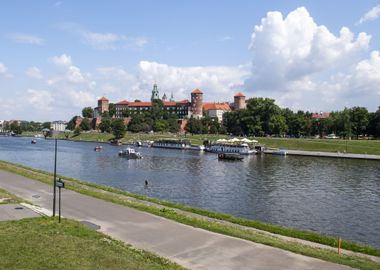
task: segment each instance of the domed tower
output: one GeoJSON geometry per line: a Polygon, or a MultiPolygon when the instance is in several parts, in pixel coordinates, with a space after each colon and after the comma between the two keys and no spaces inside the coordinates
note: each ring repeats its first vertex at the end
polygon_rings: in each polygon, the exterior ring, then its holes
{"type": "Polygon", "coordinates": [[[201,90],[197,89],[195,89],[195,90],[191,92],[191,107],[192,113],[194,117],[201,118],[203,115],[203,93],[201,90]]]}
{"type": "Polygon", "coordinates": [[[246,107],[245,95],[243,93],[239,92],[235,94],[234,99],[234,109],[236,110],[241,109],[245,109],[246,107]]]}
{"type": "Polygon", "coordinates": [[[107,98],[103,96],[103,97],[98,100],[98,109],[100,114],[104,113],[105,111],[109,111],[109,100],[107,98]]]}

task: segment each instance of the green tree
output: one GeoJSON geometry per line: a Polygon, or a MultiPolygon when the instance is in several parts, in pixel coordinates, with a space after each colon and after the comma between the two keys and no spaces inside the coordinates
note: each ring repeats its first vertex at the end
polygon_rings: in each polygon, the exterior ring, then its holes
{"type": "Polygon", "coordinates": [[[94,111],[93,110],[91,107],[86,107],[82,109],[82,116],[85,118],[92,118],[93,116],[94,111]]]}
{"type": "Polygon", "coordinates": [[[369,122],[367,130],[367,132],[375,137],[380,138],[380,106],[379,106],[377,111],[369,114],[369,122]]]}
{"type": "Polygon", "coordinates": [[[112,117],[116,116],[116,105],[113,103],[109,103],[109,112],[108,112],[110,117],[112,118],[112,117]]]}
{"type": "Polygon", "coordinates": [[[76,125],[76,121],[78,116],[74,116],[68,123],[67,127],[65,127],[69,130],[74,130],[76,125]]]}
{"type": "Polygon", "coordinates": [[[42,128],[45,128],[50,129],[51,123],[52,122],[45,122],[42,124],[42,128]]]}
{"type": "Polygon", "coordinates": [[[80,126],[81,130],[87,131],[91,129],[91,124],[89,119],[88,118],[84,118],[81,123],[80,126]]]}
{"type": "Polygon", "coordinates": [[[126,127],[124,123],[123,119],[114,119],[111,124],[113,134],[117,140],[123,138],[126,132],[126,127]]]}
{"type": "Polygon", "coordinates": [[[163,100],[156,99],[152,101],[151,114],[151,116],[154,121],[162,119],[164,114],[164,110],[163,109],[164,105],[162,101],[163,100]]]}
{"type": "Polygon", "coordinates": [[[169,119],[167,121],[169,126],[169,130],[171,133],[175,133],[179,132],[180,128],[180,126],[178,122],[178,119],[175,117],[169,117],[169,119]]]}
{"type": "Polygon", "coordinates": [[[74,129],[74,136],[76,136],[80,135],[81,131],[80,127],[78,127],[74,129]]]}
{"type": "Polygon", "coordinates": [[[101,122],[98,127],[101,131],[101,132],[105,133],[104,132],[110,133],[112,130],[111,123],[111,119],[109,118],[102,118],[101,122]]]}
{"type": "Polygon", "coordinates": [[[167,121],[162,119],[163,120],[158,120],[154,123],[153,128],[154,131],[157,132],[161,132],[168,131],[169,129],[169,125],[167,121]]]}
{"type": "Polygon", "coordinates": [[[369,122],[368,116],[369,118],[368,110],[364,107],[352,107],[350,111],[350,120],[352,125],[352,129],[357,138],[367,130],[367,126],[369,122]]]}
{"type": "Polygon", "coordinates": [[[12,122],[10,125],[10,131],[18,135],[22,133],[22,131],[21,127],[18,122],[12,122]]]}

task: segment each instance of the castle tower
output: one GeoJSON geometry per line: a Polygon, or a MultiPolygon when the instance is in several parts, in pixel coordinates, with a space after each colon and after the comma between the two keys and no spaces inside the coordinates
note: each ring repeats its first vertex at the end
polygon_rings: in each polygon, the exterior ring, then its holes
{"type": "Polygon", "coordinates": [[[203,115],[203,93],[201,90],[197,89],[195,89],[195,90],[191,92],[191,105],[192,115],[197,118],[201,118],[203,115]]]}
{"type": "Polygon", "coordinates": [[[236,110],[241,109],[245,109],[246,107],[245,95],[243,93],[239,92],[235,94],[234,99],[234,109],[236,110]]]}
{"type": "Polygon", "coordinates": [[[167,97],[165,92],[162,98],[162,101],[167,101],[167,97]]]}
{"type": "Polygon", "coordinates": [[[159,96],[158,87],[157,89],[157,84],[154,84],[152,92],[151,101],[155,100],[160,99],[159,96]]]}
{"type": "Polygon", "coordinates": [[[109,111],[109,100],[105,97],[104,96],[98,100],[98,110],[100,114],[104,113],[105,111],[109,111]]]}
{"type": "Polygon", "coordinates": [[[172,102],[174,102],[174,99],[173,92],[171,92],[171,96],[169,101],[172,102]]]}

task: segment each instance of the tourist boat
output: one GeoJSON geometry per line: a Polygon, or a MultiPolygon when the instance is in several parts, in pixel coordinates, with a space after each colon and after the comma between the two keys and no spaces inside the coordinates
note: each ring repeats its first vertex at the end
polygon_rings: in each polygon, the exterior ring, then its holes
{"type": "Polygon", "coordinates": [[[103,147],[99,145],[95,147],[94,150],[94,151],[98,151],[97,152],[102,150],[103,148],[103,147]]]}
{"type": "Polygon", "coordinates": [[[134,144],[138,147],[151,147],[152,143],[154,142],[152,141],[138,141],[134,144]]]}
{"type": "Polygon", "coordinates": [[[221,160],[240,161],[244,159],[243,158],[239,153],[219,153],[218,155],[218,159],[221,160]]]}
{"type": "Polygon", "coordinates": [[[119,151],[118,155],[122,157],[126,157],[130,159],[141,159],[142,157],[140,153],[135,151],[135,149],[131,148],[126,148],[124,149],[120,151],[119,151]]]}
{"type": "Polygon", "coordinates": [[[31,142],[31,144],[36,144],[37,142],[37,140],[36,139],[32,139],[31,142]]]}
{"type": "Polygon", "coordinates": [[[162,140],[158,140],[153,142],[151,146],[153,147],[160,148],[179,149],[188,149],[190,148],[190,144],[189,141],[185,140],[184,140],[164,139],[162,140]]]}
{"type": "Polygon", "coordinates": [[[206,150],[213,153],[237,153],[243,155],[247,155],[256,154],[257,152],[256,150],[252,149],[245,143],[236,144],[218,143],[214,143],[209,146],[206,150]]]}

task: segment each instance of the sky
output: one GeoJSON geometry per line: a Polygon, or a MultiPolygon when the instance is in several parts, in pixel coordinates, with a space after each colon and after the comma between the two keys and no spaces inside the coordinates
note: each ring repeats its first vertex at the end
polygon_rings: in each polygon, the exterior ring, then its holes
{"type": "Polygon", "coordinates": [[[345,107],[363,106],[374,112],[380,105],[380,1],[335,0],[305,1],[194,0],[88,1],[55,0],[27,1],[13,0],[0,2],[0,121],[13,119],[35,121],[69,120],[72,116],[81,114],[82,108],[87,106],[96,107],[98,98],[105,96],[115,103],[124,100],[149,100],[153,84],[157,83],[160,95],[173,93],[175,100],[190,99],[190,92],[197,87],[203,91],[205,102],[232,102],[234,94],[240,90],[248,97],[266,97],[275,99],[278,105],[294,110],[323,111],[341,110],[345,107]]]}

